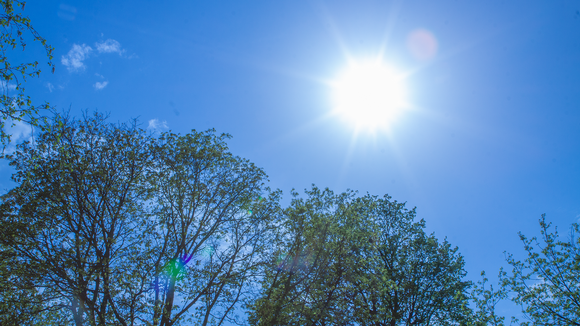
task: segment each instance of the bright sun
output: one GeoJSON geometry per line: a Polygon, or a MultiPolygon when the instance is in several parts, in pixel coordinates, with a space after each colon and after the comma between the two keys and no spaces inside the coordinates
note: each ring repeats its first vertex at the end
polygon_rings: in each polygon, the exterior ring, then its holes
{"type": "Polygon", "coordinates": [[[396,118],[400,111],[406,107],[406,91],[403,76],[392,68],[380,62],[371,61],[363,63],[354,63],[333,82],[334,90],[334,111],[353,124],[358,129],[368,129],[373,130],[379,127],[385,127],[396,118]]]}

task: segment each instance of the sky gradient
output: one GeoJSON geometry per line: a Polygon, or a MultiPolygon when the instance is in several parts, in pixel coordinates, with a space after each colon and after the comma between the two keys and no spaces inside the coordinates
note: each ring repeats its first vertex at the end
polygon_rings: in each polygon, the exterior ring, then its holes
{"type": "MultiPolygon", "coordinates": [[[[28,1],[25,12],[38,32],[55,48],[56,73],[45,72],[27,83],[27,92],[37,104],[46,101],[79,117],[83,110],[109,112],[111,122],[139,118],[144,127],[181,133],[212,128],[234,136],[229,143],[231,151],[265,169],[272,188],[282,188],[288,200],[290,189],[308,189],[312,183],[339,192],[349,189],[379,195],[388,194],[416,210],[439,239],[447,238],[465,256],[468,279],[477,279],[482,269],[493,278],[505,263],[504,250],[522,258],[523,248],[516,233],[539,235],[538,219],[542,213],[562,231],[580,218],[580,4],[575,1],[283,1],[175,1],[167,4],[154,1],[65,1],[28,1]],[[381,53],[383,61],[406,74],[409,107],[386,130],[358,131],[332,113],[330,81],[353,60],[374,58],[381,53]],[[418,48],[412,44],[415,33],[425,33],[433,37],[418,48]]],[[[19,59],[45,61],[39,44],[30,44],[19,59]]],[[[12,186],[8,179],[12,170],[2,162],[0,185],[4,190],[12,186]]]]}

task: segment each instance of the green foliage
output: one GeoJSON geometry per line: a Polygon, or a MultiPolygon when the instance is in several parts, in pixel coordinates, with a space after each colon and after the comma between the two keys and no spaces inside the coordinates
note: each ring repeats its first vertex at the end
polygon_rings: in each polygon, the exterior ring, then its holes
{"type": "Polygon", "coordinates": [[[105,123],[103,116],[97,115],[78,122],[58,115],[33,144],[22,143],[13,155],[8,156],[17,172],[12,178],[20,185],[2,197],[2,245],[17,254],[19,262],[27,266],[34,266],[38,276],[30,278],[20,273],[42,297],[41,310],[57,311],[69,321],[79,325],[83,323],[104,324],[112,320],[125,320],[145,291],[139,284],[141,262],[139,234],[132,230],[146,228],[147,214],[143,203],[149,195],[145,190],[143,172],[149,165],[148,137],[133,125],[114,127],[105,123]],[[14,226],[8,235],[4,234],[10,224],[14,226]]]}
{"type": "MultiPolygon", "coordinates": [[[[524,248],[527,253],[527,258],[522,261],[516,260],[512,255],[508,255],[507,261],[512,267],[511,276],[504,272],[501,274],[504,287],[516,295],[511,299],[522,307],[523,311],[533,325],[580,325],[580,240],[577,236],[580,230],[580,226],[576,223],[572,224],[569,239],[565,241],[560,240],[557,230],[551,231],[551,224],[545,221],[545,214],[540,221],[542,243],[535,237],[529,239],[524,235],[520,233],[520,238],[524,244],[524,248]]],[[[522,324],[528,325],[529,321],[522,324]]]]}
{"type": "MultiPolygon", "coordinates": [[[[471,298],[475,306],[473,314],[470,318],[468,325],[473,325],[482,326],[487,325],[500,326],[504,326],[505,317],[497,315],[496,310],[497,304],[508,297],[508,293],[505,287],[500,286],[495,291],[493,285],[489,284],[489,280],[483,270],[481,274],[482,279],[475,284],[471,293],[471,298]]],[[[516,323],[516,320],[512,318],[512,323],[516,323]]]]}
{"type": "Polygon", "coordinates": [[[1,277],[0,288],[1,297],[0,304],[0,325],[36,325],[35,316],[42,314],[42,299],[37,290],[34,286],[32,280],[40,278],[36,273],[38,269],[26,265],[20,262],[14,252],[7,250],[1,250],[0,253],[0,279],[1,277]]]}
{"type": "Polygon", "coordinates": [[[216,136],[212,130],[204,133],[194,133],[183,135],[164,133],[152,148],[156,162],[148,177],[153,193],[152,202],[157,225],[152,237],[152,245],[156,256],[151,260],[153,287],[147,310],[153,317],[153,325],[171,325],[183,318],[201,325],[238,321],[233,312],[251,299],[250,286],[256,279],[262,253],[269,244],[269,235],[272,229],[271,221],[276,215],[279,194],[275,192],[265,199],[259,196],[268,191],[264,186],[266,174],[250,162],[228,153],[225,141],[230,135],[216,136]],[[167,273],[166,262],[172,262],[185,255],[194,255],[183,273],[167,273]]]}
{"type": "Polygon", "coordinates": [[[310,325],[324,323],[341,323],[348,319],[345,299],[347,290],[345,286],[351,266],[356,262],[350,246],[363,240],[364,232],[357,224],[357,215],[352,213],[354,193],[347,193],[336,195],[327,189],[322,191],[316,187],[307,192],[308,199],[301,199],[296,192],[290,206],[284,210],[278,236],[272,246],[262,282],[263,289],[261,297],[251,305],[250,323],[260,325],[310,325]]]}
{"type": "Polygon", "coordinates": [[[40,36],[31,24],[30,19],[21,13],[25,6],[25,2],[17,0],[0,0],[0,26],[1,30],[0,36],[0,145],[6,146],[10,141],[10,135],[6,130],[6,123],[13,125],[17,121],[23,121],[35,126],[39,124],[38,115],[39,111],[50,108],[48,103],[38,106],[34,106],[29,96],[25,94],[24,84],[27,77],[38,77],[41,72],[37,62],[10,62],[8,57],[15,55],[11,53],[20,47],[25,51],[26,43],[26,34],[30,34],[33,41],[39,41],[44,48],[48,59],[48,64],[54,73],[55,67],[53,63],[53,49],[44,38],[40,36]]]}
{"type": "Polygon", "coordinates": [[[387,195],[383,198],[367,196],[361,199],[365,221],[373,224],[375,236],[371,239],[374,246],[368,247],[361,256],[362,260],[355,266],[355,276],[352,282],[355,291],[351,301],[355,319],[359,324],[392,325],[450,325],[464,322],[464,308],[467,301],[466,291],[470,283],[462,280],[466,275],[463,258],[446,240],[440,243],[435,237],[424,232],[425,224],[423,220],[415,222],[415,210],[407,211],[402,203],[393,202],[387,195]]]}
{"type": "Polygon", "coordinates": [[[176,325],[189,319],[203,325],[235,320],[234,310],[251,298],[250,284],[255,280],[263,247],[267,244],[273,212],[277,210],[278,193],[272,192],[266,199],[258,200],[267,190],[263,185],[265,174],[251,163],[230,154],[224,141],[228,135],[216,136],[213,131],[183,135],[165,134],[156,139],[135,125],[110,125],[103,116],[97,115],[79,120],[56,116],[32,144],[25,141],[8,159],[17,172],[12,178],[19,185],[3,196],[0,208],[1,253],[7,260],[0,270],[4,277],[0,281],[1,308],[3,313],[9,312],[9,304],[20,300],[17,312],[2,318],[7,322],[70,325],[127,325],[136,323],[150,325],[176,325]],[[190,263],[179,268],[166,268],[184,255],[193,256],[190,263]]]}
{"type": "Polygon", "coordinates": [[[380,198],[373,196],[358,198],[352,192],[336,195],[327,189],[323,191],[313,187],[306,200],[295,197],[290,207],[284,211],[285,221],[265,273],[261,297],[251,306],[250,323],[256,325],[344,325],[348,324],[371,325],[444,325],[461,323],[465,317],[466,290],[470,284],[461,280],[465,275],[463,259],[446,241],[439,243],[435,237],[424,233],[424,221],[414,222],[415,212],[404,209],[404,204],[391,201],[389,197],[380,198]]]}

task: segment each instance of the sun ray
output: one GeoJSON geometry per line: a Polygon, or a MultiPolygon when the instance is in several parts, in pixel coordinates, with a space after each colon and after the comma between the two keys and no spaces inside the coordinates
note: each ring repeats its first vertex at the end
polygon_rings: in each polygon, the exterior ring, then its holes
{"type": "Polygon", "coordinates": [[[338,185],[340,185],[344,180],[348,173],[348,167],[350,163],[352,160],[353,152],[354,152],[359,133],[357,129],[355,129],[350,140],[344,160],[341,168],[339,177],[338,178],[338,185]]]}
{"type": "Polygon", "coordinates": [[[388,18],[384,21],[386,21],[386,25],[384,34],[383,41],[380,46],[378,53],[378,57],[382,57],[386,52],[388,45],[390,37],[394,29],[397,22],[397,18],[402,6],[402,1],[393,1],[391,8],[389,11],[388,18]]]}

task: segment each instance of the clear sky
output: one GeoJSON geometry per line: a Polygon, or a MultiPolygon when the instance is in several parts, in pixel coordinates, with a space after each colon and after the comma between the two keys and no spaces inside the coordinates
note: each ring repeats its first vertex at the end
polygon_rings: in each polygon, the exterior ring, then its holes
{"type": "MultiPolygon", "coordinates": [[[[110,113],[111,121],[126,121],[137,116],[144,125],[181,133],[212,128],[231,134],[231,152],[252,161],[268,173],[271,187],[284,190],[309,188],[312,183],[340,192],[350,188],[362,193],[388,194],[414,208],[440,240],[445,237],[465,256],[470,279],[476,279],[483,268],[492,277],[504,263],[504,250],[521,256],[523,249],[516,232],[538,235],[538,219],[542,213],[563,230],[580,217],[580,8],[578,1],[465,1],[455,0],[361,1],[71,1],[29,0],[25,10],[38,32],[55,48],[56,73],[46,72],[26,85],[36,104],[46,100],[60,110],[69,109],[77,117],[85,109],[110,113]],[[352,63],[377,58],[400,73],[407,90],[407,105],[387,126],[370,130],[357,127],[334,113],[333,81],[352,63]]],[[[40,46],[31,44],[23,56],[45,62],[40,46]]],[[[6,178],[12,171],[3,163],[1,188],[11,187],[6,178]]]]}

